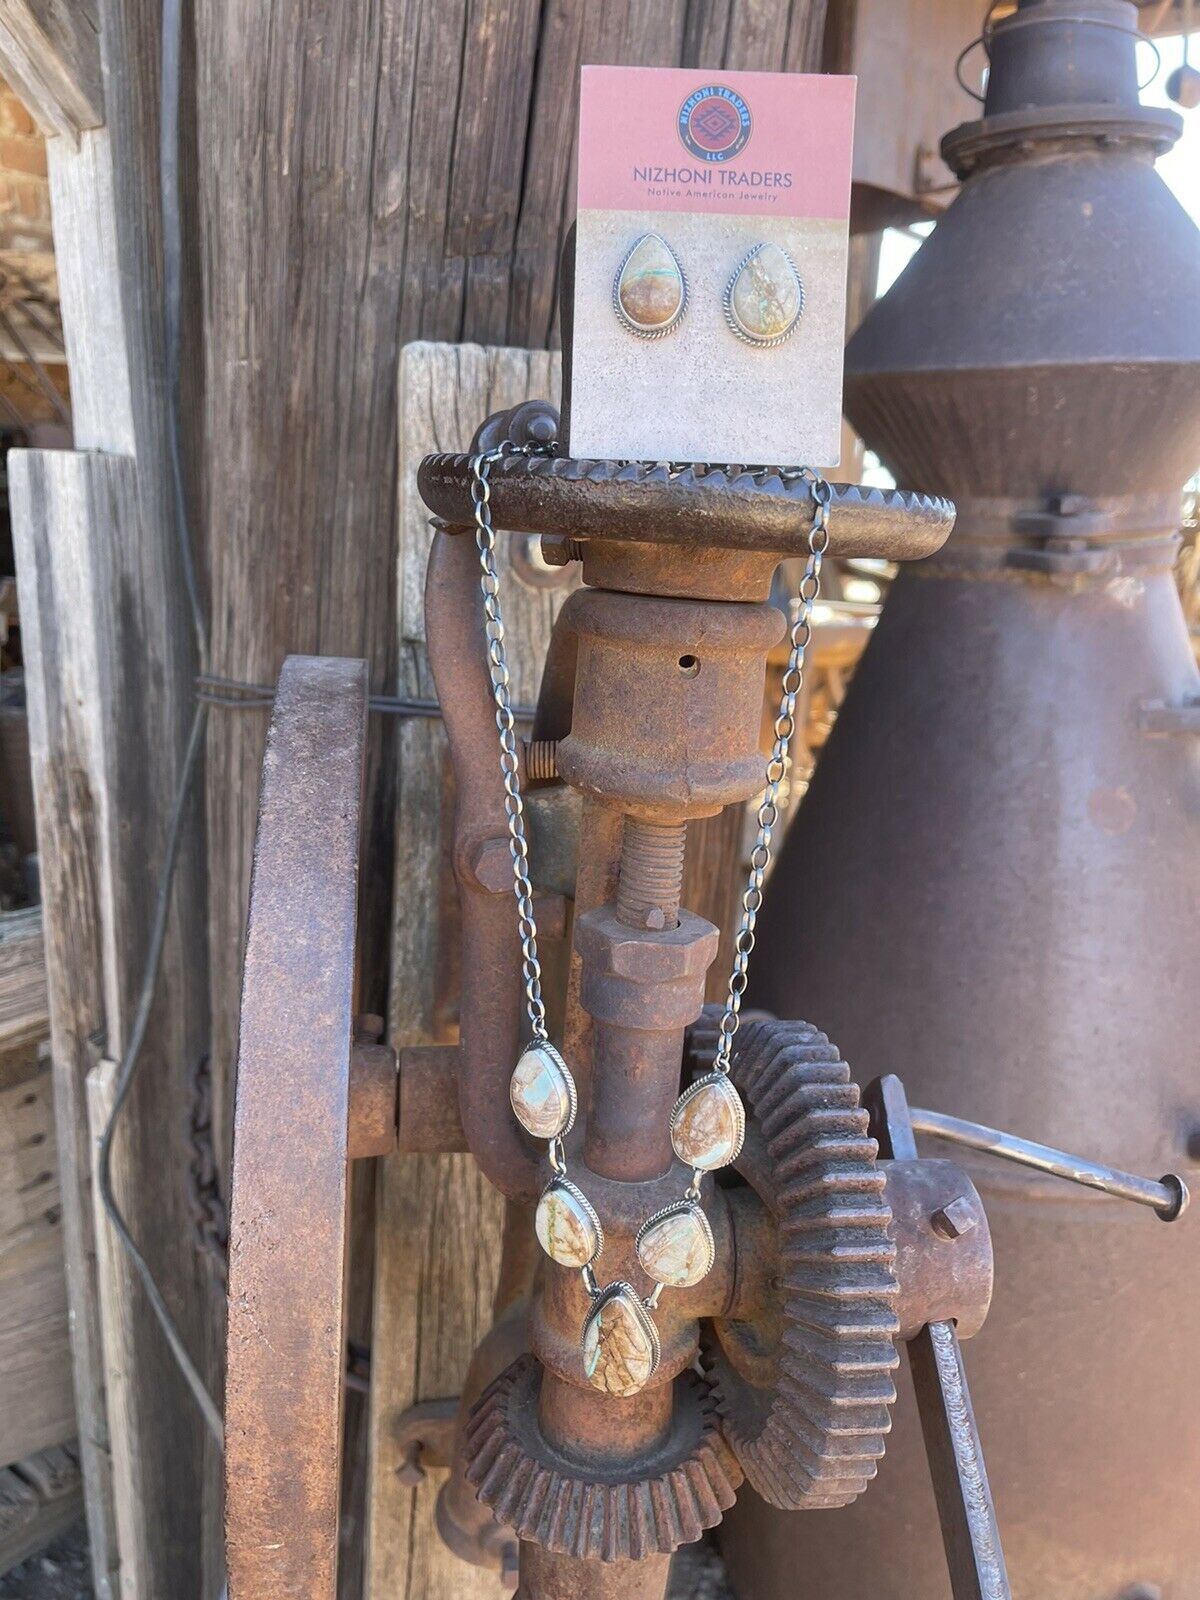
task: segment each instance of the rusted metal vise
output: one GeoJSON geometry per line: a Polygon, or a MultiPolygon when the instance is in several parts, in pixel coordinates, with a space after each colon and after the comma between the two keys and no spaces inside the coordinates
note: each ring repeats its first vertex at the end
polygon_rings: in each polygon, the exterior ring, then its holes
{"type": "MultiPolygon", "coordinates": [[[[452,1466],[438,1509],[442,1535],[463,1557],[512,1572],[526,1600],[662,1600],[671,1553],[720,1521],[744,1477],[770,1504],[791,1509],[844,1506],[864,1491],[886,1447],[900,1344],[910,1351],[957,1600],[1006,1595],[1003,1561],[958,1345],[983,1324],[993,1287],[989,1229],[974,1185],[953,1162],[919,1159],[901,1084],[882,1078],[862,1094],[834,1044],[808,1023],[760,1017],[739,1032],[731,1069],[749,1120],[739,1161],[703,1194],[716,1248],[710,1275],[658,1306],[661,1359],[648,1385],[629,1398],[600,1392],[585,1380],[579,1337],[587,1293],[578,1276],[530,1252],[530,1208],[552,1174],[508,1110],[508,1080],[520,1047],[522,978],[472,519],[469,457],[439,454],[421,464],[419,490],[439,524],[428,569],[425,623],[457,784],[453,855],[462,911],[460,1044],[393,1053],[353,1039],[354,916],[366,687],[362,663],[292,658],[282,672],[267,752],[246,957],[233,1184],[227,1420],[229,1570],[232,1600],[335,1595],[347,1157],[396,1150],[469,1150],[509,1203],[500,1319],[474,1360],[457,1418],[418,1407],[410,1419],[413,1456],[452,1466]],[[281,1141],[275,1111],[286,1101],[293,1136],[281,1141]]],[[[496,527],[542,537],[552,560],[581,559],[584,586],[568,599],[554,632],[522,778],[530,799],[569,787],[582,810],[560,1037],[579,1082],[580,1113],[567,1152],[604,1227],[605,1272],[650,1292],[633,1247],[638,1225],[681,1192],[689,1176],[673,1155],[667,1124],[682,1083],[711,1063],[716,1029],[702,1002],[718,929],[680,904],[687,823],[748,800],[763,787],[759,737],[767,653],[784,628],[767,595],[779,561],[806,548],[813,488],[772,470],[725,471],[511,456],[495,464],[490,493],[496,527]]],[[[835,485],[829,515],[830,556],[917,560],[942,546],[954,517],[947,500],[835,485]]],[[[475,448],[555,437],[554,411],[533,403],[488,420],[475,448]]]]}

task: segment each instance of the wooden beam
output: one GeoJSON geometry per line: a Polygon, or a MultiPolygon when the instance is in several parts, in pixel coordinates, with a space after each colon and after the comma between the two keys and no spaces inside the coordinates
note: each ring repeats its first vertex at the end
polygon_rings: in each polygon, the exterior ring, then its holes
{"type": "MultiPolygon", "coordinates": [[[[87,682],[93,670],[85,638],[59,626],[59,615],[88,618],[92,585],[77,562],[60,553],[61,573],[57,580],[45,569],[55,560],[49,511],[39,477],[27,483],[31,462],[14,451],[10,455],[13,524],[27,677],[32,767],[39,827],[58,1153],[60,1164],[68,1299],[71,1308],[73,1369],[94,1584],[100,1600],[113,1600],[118,1559],[113,1513],[91,1207],[90,1161],[84,1093],[88,1040],[104,1028],[99,892],[93,865],[96,819],[89,772],[94,762],[86,727],[76,710],[74,682],[87,682]]],[[[81,457],[62,458],[79,491],[86,486],[81,457]]]]}
{"type": "Polygon", "coordinates": [[[104,124],[104,108],[97,0],[0,0],[0,73],[48,136],[60,135],[77,148],[82,132],[104,124]]]}
{"type": "Polygon", "coordinates": [[[75,1450],[55,1446],[0,1471],[0,1575],[45,1547],[79,1520],[83,1509],[80,1477],[75,1450]]]}
{"type": "MultiPolygon", "coordinates": [[[[124,1048],[137,998],[166,827],[193,702],[190,638],[175,576],[176,550],[150,537],[142,519],[137,468],[128,458],[65,452],[11,452],[9,466],[27,682],[33,779],[41,845],[47,971],[77,1400],[98,1594],[111,1587],[118,1563],[109,1463],[85,1080],[98,1041],[115,1057],[124,1048]]],[[[202,903],[198,838],[193,828],[181,857],[158,1004],[152,1012],[143,1065],[117,1142],[118,1194],[128,1221],[200,1361],[209,1313],[204,1275],[189,1248],[191,1230],[186,1191],[188,1079],[204,1048],[205,962],[192,909],[202,903]]],[[[200,1595],[203,1430],[143,1297],[135,1296],[132,1343],[107,1355],[140,1375],[133,1401],[143,1469],[139,1488],[148,1531],[148,1594],[200,1595]]]]}
{"type": "Polygon", "coordinates": [[[113,1107],[117,1063],[103,1058],[87,1074],[85,1085],[91,1152],[92,1211],[95,1234],[97,1282],[103,1340],[106,1402],[113,1473],[114,1507],[120,1553],[120,1600],[148,1600],[146,1530],[142,1489],[144,1474],[138,1430],[137,1374],[132,1360],[135,1347],[134,1310],[136,1290],[133,1273],[100,1199],[99,1147],[113,1107]]]}
{"type": "Polygon", "coordinates": [[[68,1332],[58,1163],[55,1149],[49,1061],[40,1061],[35,1046],[0,1055],[0,1396],[0,1462],[11,1463],[33,1452],[71,1440],[76,1432],[68,1332]]]}
{"type": "Polygon", "coordinates": [[[0,915],[0,1053],[44,1039],[49,1032],[41,907],[32,908],[0,915]]]}

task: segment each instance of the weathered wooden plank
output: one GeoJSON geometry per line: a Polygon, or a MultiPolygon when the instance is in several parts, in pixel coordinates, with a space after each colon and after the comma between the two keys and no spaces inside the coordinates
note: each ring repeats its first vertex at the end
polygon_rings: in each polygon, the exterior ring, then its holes
{"type": "Polygon", "coordinates": [[[48,136],[60,135],[77,147],[81,133],[104,123],[104,101],[98,31],[97,0],[0,0],[0,72],[48,136]]]}
{"type": "Polygon", "coordinates": [[[376,1316],[372,1366],[372,1436],[366,1596],[371,1600],[500,1600],[506,1592],[497,1576],[457,1560],[435,1535],[435,1500],[445,1474],[431,1472],[416,1489],[405,1487],[395,1475],[402,1454],[393,1432],[397,1416],[415,1399],[457,1394],[476,1343],[490,1326],[502,1231],[502,1203],[469,1157],[394,1157],[381,1164],[375,1287],[376,1316]],[[381,1341],[384,1334],[394,1342],[386,1350],[381,1341]]]}
{"type": "Polygon", "coordinates": [[[0,1055],[0,1417],[0,1462],[6,1463],[73,1438],[75,1430],[57,1155],[54,1142],[53,1113],[49,1062],[39,1060],[36,1047],[0,1055]]]}
{"type": "Polygon", "coordinates": [[[0,1053],[46,1038],[49,1030],[41,907],[35,907],[0,915],[0,1053]]]}
{"type": "Polygon", "coordinates": [[[132,456],[136,453],[132,387],[120,290],[112,137],[106,129],[84,133],[77,151],[62,141],[49,141],[48,166],[54,224],[55,257],[71,393],[74,446],[132,456]]]}
{"type": "MultiPolygon", "coordinates": [[[[380,1163],[373,1349],[368,1574],[369,1600],[496,1600],[504,1592],[495,1576],[462,1563],[428,1535],[441,1474],[412,1490],[397,1480],[396,1419],[411,1402],[458,1392],[474,1346],[490,1326],[503,1223],[503,1204],[467,1158],[396,1157],[380,1163]]],[[[406,347],[401,357],[399,632],[403,647],[400,693],[433,694],[426,652],[422,596],[431,532],[415,486],[419,458],[432,449],[466,447],[476,424],[491,412],[533,397],[558,399],[560,360],[547,352],[416,343],[406,347]]],[[[446,762],[444,733],[437,722],[414,719],[401,724],[390,1035],[396,1046],[446,1038],[453,1027],[453,994],[446,995],[447,977],[456,967],[457,918],[447,915],[455,890],[445,868],[446,762]]],[[[528,705],[535,697],[553,620],[573,580],[554,590],[529,587],[515,575],[503,539],[498,550],[514,700],[528,705]]]]}
{"type": "MultiPolygon", "coordinates": [[[[95,1586],[100,1600],[113,1600],[117,1555],[102,1371],[102,1345],[95,1274],[85,1090],[88,1040],[103,1028],[99,891],[95,867],[96,815],[89,775],[92,764],[89,731],[78,709],[93,671],[91,629],[72,630],[65,618],[86,619],[92,600],[92,577],[60,548],[56,573],[50,509],[40,485],[26,484],[29,464],[13,451],[9,463],[27,681],[33,777],[42,854],[41,870],[57,1134],[63,1202],[63,1225],[77,1413],[95,1586]]],[[[88,509],[75,497],[67,515],[81,521],[88,509]]],[[[86,483],[76,458],[75,463],[76,488],[86,483]]]]}
{"type": "Polygon", "coordinates": [[[104,1058],[86,1074],[85,1087],[91,1149],[91,1169],[97,1274],[103,1342],[106,1401],[113,1474],[115,1514],[120,1554],[119,1591],[122,1600],[141,1600],[149,1594],[145,1584],[148,1562],[143,1494],[144,1472],[138,1429],[137,1372],[133,1364],[135,1344],[134,1299],[137,1292],[132,1271],[101,1201],[99,1167],[100,1144],[113,1107],[117,1063],[104,1058]]]}
{"type": "MultiPolygon", "coordinates": [[[[50,152],[55,229],[77,446],[129,456],[137,519],[128,523],[131,539],[102,571],[101,583],[123,581],[123,610],[109,625],[114,675],[105,772],[86,777],[108,789],[102,826],[114,845],[92,891],[109,914],[98,928],[104,971],[103,1019],[110,1054],[120,1053],[140,975],[166,821],[194,705],[195,644],[186,603],[168,435],[168,386],[165,355],[158,111],[161,7],[156,0],[89,0],[89,12],[98,22],[105,97],[105,128],[83,133],[77,153],[55,139],[50,152]]],[[[192,811],[162,981],[137,1089],[125,1113],[130,1181],[121,1198],[199,1365],[217,1387],[224,1322],[222,1289],[207,1259],[194,1254],[186,1184],[193,1073],[206,1046],[207,969],[201,806],[192,811]]],[[[141,1374],[137,1416],[146,1467],[149,1591],[183,1597],[218,1592],[222,1567],[219,1459],[140,1292],[135,1302],[133,1358],[141,1374]]],[[[195,213],[186,195],[192,154],[187,49],[181,161],[186,217],[195,213]]],[[[190,298],[185,294],[183,363],[188,368],[190,298]]],[[[185,278],[200,246],[194,234],[185,249],[185,278]]],[[[187,418],[183,445],[185,481],[191,464],[187,418]]],[[[69,1114],[84,1115],[80,1082],[69,1114]]],[[[85,1454],[85,1477],[103,1463],[85,1454]]]]}
{"type": "MultiPolygon", "coordinates": [[[[151,537],[142,519],[137,470],[128,458],[70,452],[14,452],[9,459],[28,692],[34,786],[42,848],[47,971],[77,1396],[97,1585],[109,1584],[117,1561],[111,1537],[107,1451],[84,1081],[96,1040],[116,1057],[125,1045],[139,987],[167,819],[178,773],[192,674],[189,636],[173,579],[174,550],[151,537]]],[[[205,1327],[209,1314],[205,1270],[188,1246],[186,1108],[190,1073],[204,1047],[205,965],[188,911],[201,904],[197,833],[192,829],[181,855],[159,999],[152,1012],[142,1063],[118,1140],[119,1197],[131,1227],[188,1336],[205,1327]]],[[[122,1356],[139,1370],[136,1413],[143,1460],[151,1593],[200,1593],[202,1425],[142,1296],[134,1304],[134,1347],[122,1356]]]]}
{"type": "Polygon", "coordinates": [[[79,1520],[82,1513],[81,1480],[75,1450],[55,1446],[0,1471],[0,1575],[40,1550],[79,1520]]]}

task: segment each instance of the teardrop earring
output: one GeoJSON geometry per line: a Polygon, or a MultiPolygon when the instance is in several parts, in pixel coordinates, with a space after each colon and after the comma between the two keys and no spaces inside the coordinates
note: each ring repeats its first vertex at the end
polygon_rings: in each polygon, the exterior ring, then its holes
{"type": "Polygon", "coordinates": [[[612,298],[613,309],[618,319],[627,330],[640,338],[651,339],[662,337],[676,327],[685,313],[688,299],[688,285],[682,266],[666,241],[659,234],[650,232],[639,237],[626,253],[614,278],[612,298]]]}
{"type": "Polygon", "coordinates": [[[732,332],[745,343],[763,348],[777,346],[790,337],[799,321],[805,306],[804,287],[793,262],[786,251],[771,241],[757,244],[739,263],[724,290],[723,303],[726,320],[732,332]]]}

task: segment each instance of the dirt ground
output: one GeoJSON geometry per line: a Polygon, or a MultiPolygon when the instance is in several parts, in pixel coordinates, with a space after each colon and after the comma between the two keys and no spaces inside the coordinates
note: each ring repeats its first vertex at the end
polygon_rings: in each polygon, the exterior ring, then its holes
{"type": "Polygon", "coordinates": [[[92,1600],[93,1592],[90,1580],[86,1534],[82,1524],[64,1535],[40,1555],[35,1555],[0,1577],[0,1600],[92,1600]]]}

